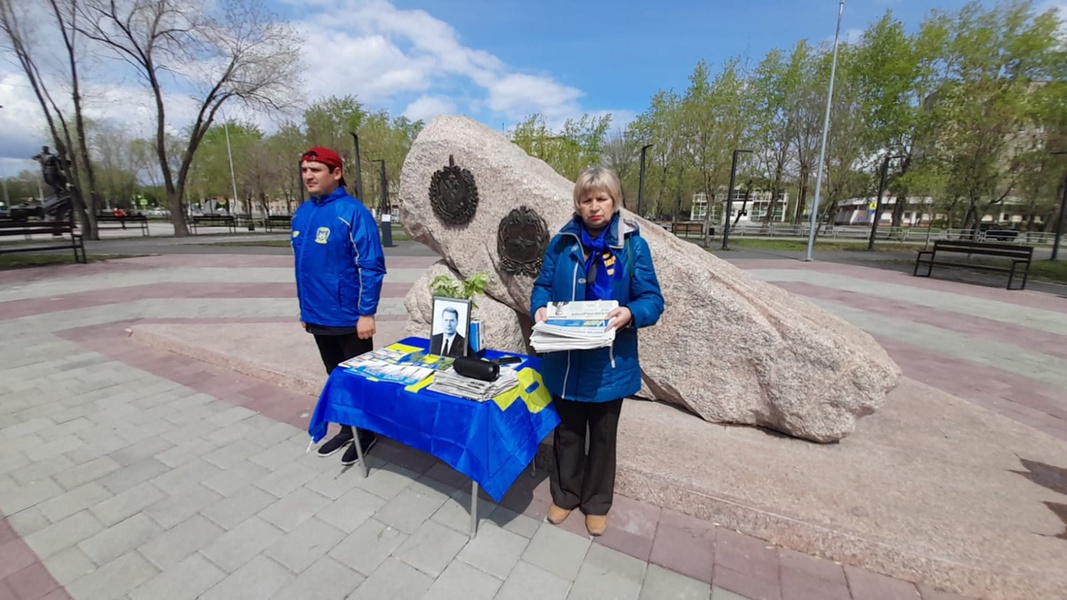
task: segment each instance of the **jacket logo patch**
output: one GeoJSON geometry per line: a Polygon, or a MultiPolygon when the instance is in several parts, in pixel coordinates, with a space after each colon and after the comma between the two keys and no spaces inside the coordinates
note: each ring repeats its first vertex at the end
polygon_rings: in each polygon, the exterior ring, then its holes
{"type": "Polygon", "coordinates": [[[326,244],[330,234],[330,229],[327,227],[321,227],[317,229],[315,241],[320,244],[326,244]]]}
{"type": "Polygon", "coordinates": [[[295,230],[293,231],[292,232],[292,237],[295,238],[299,236],[300,232],[301,231],[295,230]]]}

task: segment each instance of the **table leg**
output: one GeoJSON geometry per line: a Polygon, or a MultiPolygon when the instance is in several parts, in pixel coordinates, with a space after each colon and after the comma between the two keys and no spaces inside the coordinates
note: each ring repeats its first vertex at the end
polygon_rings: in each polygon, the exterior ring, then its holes
{"type": "Polygon", "coordinates": [[[368,469],[358,435],[358,431],[354,427],[353,430],[356,434],[353,443],[357,452],[357,459],[361,469],[363,478],[368,477],[368,469]]]}
{"type": "Polygon", "coordinates": [[[479,487],[477,481],[472,481],[471,519],[471,523],[470,538],[473,539],[477,533],[477,526],[478,522],[477,511],[479,487]]]}

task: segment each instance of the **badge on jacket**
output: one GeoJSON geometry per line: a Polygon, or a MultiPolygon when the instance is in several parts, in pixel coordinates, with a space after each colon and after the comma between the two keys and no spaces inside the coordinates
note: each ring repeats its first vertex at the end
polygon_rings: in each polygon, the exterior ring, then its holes
{"type": "Polygon", "coordinates": [[[321,244],[326,244],[331,230],[327,227],[321,227],[317,230],[315,242],[321,244]]]}

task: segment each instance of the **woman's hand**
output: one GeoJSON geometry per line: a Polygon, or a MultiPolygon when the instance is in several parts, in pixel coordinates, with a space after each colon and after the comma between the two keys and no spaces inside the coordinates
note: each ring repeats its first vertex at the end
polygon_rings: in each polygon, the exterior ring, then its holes
{"type": "Polygon", "coordinates": [[[547,307],[541,307],[536,311],[535,316],[535,323],[539,323],[543,322],[547,320],[547,307]]]}
{"type": "Polygon", "coordinates": [[[613,318],[616,319],[608,326],[607,331],[614,329],[621,329],[631,324],[632,322],[632,313],[628,307],[620,307],[608,312],[607,317],[609,320],[613,318]]]}

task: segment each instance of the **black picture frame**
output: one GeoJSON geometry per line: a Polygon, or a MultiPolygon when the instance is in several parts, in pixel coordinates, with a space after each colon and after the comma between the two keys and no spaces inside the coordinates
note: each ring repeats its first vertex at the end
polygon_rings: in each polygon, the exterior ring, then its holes
{"type": "Polygon", "coordinates": [[[428,354],[440,356],[467,356],[469,352],[469,334],[471,318],[471,301],[467,299],[460,299],[435,296],[432,300],[432,319],[430,335],[430,345],[428,354]],[[460,336],[458,343],[453,336],[451,347],[443,348],[446,338],[445,334],[450,325],[449,321],[453,311],[455,312],[455,336],[460,336]]]}

